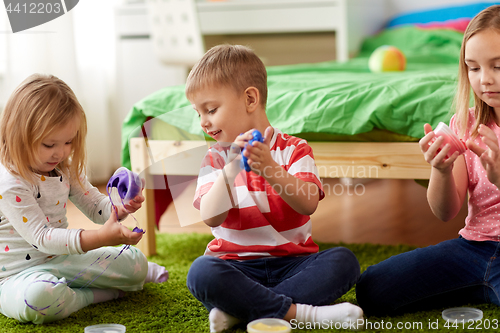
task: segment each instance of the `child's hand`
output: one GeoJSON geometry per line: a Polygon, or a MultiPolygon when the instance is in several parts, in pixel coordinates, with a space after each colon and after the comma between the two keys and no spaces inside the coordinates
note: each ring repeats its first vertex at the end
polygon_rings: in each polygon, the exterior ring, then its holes
{"type": "Polygon", "coordinates": [[[233,146],[239,147],[241,151],[245,146],[253,137],[252,132],[257,129],[253,128],[244,133],[242,133],[238,136],[236,138],[234,142],[233,141],[233,146]]]}
{"type": "Polygon", "coordinates": [[[112,246],[124,244],[131,245],[135,245],[141,240],[143,233],[134,232],[125,226],[118,222],[117,218],[117,214],[113,212],[110,217],[103,226],[97,231],[99,240],[101,246],[112,246]]]}
{"type": "MultiPolygon", "coordinates": [[[[272,166],[277,163],[273,159],[271,155],[269,146],[272,136],[273,128],[270,126],[266,128],[264,135],[264,142],[254,141],[251,145],[247,143],[245,145],[245,150],[243,154],[248,160],[248,164],[254,172],[260,175],[264,172],[265,168],[272,166]]],[[[252,130],[245,133],[246,138],[248,138],[247,142],[252,139],[252,130]]]]}
{"type": "Polygon", "coordinates": [[[127,217],[129,213],[133,213],[137,211],[142,205],[145,199],[142,193],[145,185],[145,180],[141,178],[142,185],[141,189],[137,196],[136,196],[128,202],[124,202],[125,206],[117,206],[118,210],[118,218],[121,220],[127,217]]]}
{"type": "Polygon", "coordinates": [[[493,130],[486,126],[481,124],[478,131],[480,135],[481,140],[487,145],[487,149],[481,148],[477,144],[470,140],[467,140],[466,144],[469,149],[475,153],[479,157],[482,164],[487,173],[488,180],[493,184],[500,188],[500,152],[499,146],[498,139],[496,135],[493,130]]]}
{"type": "Polygon", "coordinates": [[[450,149],[450,145],[447,144],[442,147],[443,139],[442,137],[438,137],[435,141],[431,143],[431,142],[435,137],[435,135],[430,124],[424,124],[424,131],[426,135],[419,141],[420,148],[424,155],[425,160],[433,167],[437,169],[442,172],[451,171],[453,164],[459,155],[458,151],[454,152],[449,158],[445,158],[450,149]]]}
{"type": "Polygon", "coordinates": [[[229,159],[228,167],[226,165],[226,172],[229,174],[227,175],[235,177],[241,170],[240,164],[241,160],[241,151],[249,141],[253,138],[252,133],[255,129],[253,128],[248,131],[237,136],[235,140],[231,145],[230,150],[228,155],[229,159]]]}

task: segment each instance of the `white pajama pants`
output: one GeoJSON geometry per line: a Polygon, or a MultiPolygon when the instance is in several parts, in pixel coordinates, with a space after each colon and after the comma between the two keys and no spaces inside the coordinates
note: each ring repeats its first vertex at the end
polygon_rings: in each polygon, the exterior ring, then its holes
{"type": "Polygon", "coordinates": [[[16,319],[23,323],[28,322],[40,324],[65,318],[76,311],[94,302],[94,294],[91,288],[102,289],[116,289],[124,291],[133,291],[142,290],[148,269],[147,258],[135,246],[121,252],[124,247],[104,247],[79,255],[61,255],[43,264],[29,268],[9,278],[0,287],[0,312],[8,317],[16,319]]]}

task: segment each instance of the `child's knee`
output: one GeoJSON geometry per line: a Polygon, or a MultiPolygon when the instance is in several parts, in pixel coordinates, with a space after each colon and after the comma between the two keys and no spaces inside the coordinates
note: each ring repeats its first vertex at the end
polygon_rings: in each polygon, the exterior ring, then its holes
{"type": "Polygon", "coordinates": [[[358,260],[354,253],[350,250],[346,248],[340,246],[339,250],[341,250],[341,255],[345,263],[347,269],[351,270],[352,271],[359,277],[360,273],[360,265],[358,260]]]}
{"type": "Polygon", "coordinates": [[[116,259],[116,264],[120,267],[121,275],[131,280],[130,283],[141,283],[145,280],[148,270],[148,262],[146,257],[141,251],[134,247],[130,247],[129,249],[122,252],[116,259]]]}
{"type": "Polygon", "coordinates": [[[17,288],[16,294],[13,298],[7,294],[6,297],[10,298],[7,302],[2,291],[2,304],[8,304],[8,306],[2,306],[2,312],[7,316],[18,320],[24,323],[31,322],[35,324],[40,324],[59,319],[59,318],[65,307],[64,304],[67,299],[68,293],[74,293],[64,281],[57,281],[41,280],[30,283],[25,289],[21,288],[17,288]]]}
{"type": "Polygon", "coordinates": [[[337,248],[330,249],[332,258],[335,264],[333,266],[336,271],[340,271],[344,274],[348,276],[350,280],[355,280],[356,282],[360,275],[360,266],[358,260],[352,251],[344,247],[335,247],[337,248]]]}
{"type": "Polygon", "coordinates": [[[222,260],[214,257],[208,256],[201,256],[196,259],[192,264],[188,272],[187,279],[186,283],[188,287],[192,292],[197,289],[203,286],[206,287],[208,284],[220,282],[222,273],[222,269],[218,269],[222,260]]]}

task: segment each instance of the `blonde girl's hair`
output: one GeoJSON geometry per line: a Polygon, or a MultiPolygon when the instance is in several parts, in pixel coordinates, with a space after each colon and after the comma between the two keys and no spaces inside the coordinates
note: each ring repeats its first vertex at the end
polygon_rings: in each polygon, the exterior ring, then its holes
{"type": "Polygon", "coordinates": [[[35,74],[30,76],[21,83],[10,96],[0,118],[0,161],[7,169],[11,173],[35,184],[36,176],[32,167],[40,162],[38,152],[43,140],[48,136],[57,131],[71,121],[78,121],[79,125],[76,136],[72,140],[72,146],[70,156],[58,165],[59,169],[64,173],[76,178],[82,187],[80,176],[85,174],[86,155],[85,150],[85,141],[87,130],[86,119],[84,111],[73,92],[66,83],[52,75],[35,74]]]}
{"type": "Polygon", "coordinates": [[[214,86],[233,87],[237,93],[243,92],[249,87],[254,87],[258,89],[260,96],[260,104],[265,107],[267,100],[267,72],[263,63],[260,59],[250,48],[240,45],[233,45],[225,44],[213,47],[206,53],[192,69],[187,79],[185,93],[189,99],[200,90],[209,86],[214,86]]]}
{"type": "MultiPolygon", "coordinates": [[[[471,20],[464,34],[460,52],[459,72],[458,79],[458,88],[455,98],[456,114],[456,118],[460,136],[464,137],[469,119],[469,111],[471,87],[468,75],[468,68],[465,62],[465,48],[466,44],[471,37],[480,32],[490,29],[494,29],[500,32],[500,5],[496,5],[487,8],[482,11],[471,20]]],[[[471,132],[471,138],[477,137],[480,124],[488,124],[495,119],[494,109],[483,101],[474,93],[474,114],[476,121],[471,132]]]]}

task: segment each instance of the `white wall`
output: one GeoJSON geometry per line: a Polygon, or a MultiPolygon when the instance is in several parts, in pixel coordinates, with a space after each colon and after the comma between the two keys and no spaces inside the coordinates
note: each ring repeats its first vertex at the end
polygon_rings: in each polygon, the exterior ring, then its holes
{"type": "Polygon", "coordinates": [[[420,10],[450,6],[457,5],[478,3],[489,2],[494,2],[496,1],[484,0],[417,0],[387,0],[387,5],[388,13],[389,17],[411,11],[420,10]]]}

